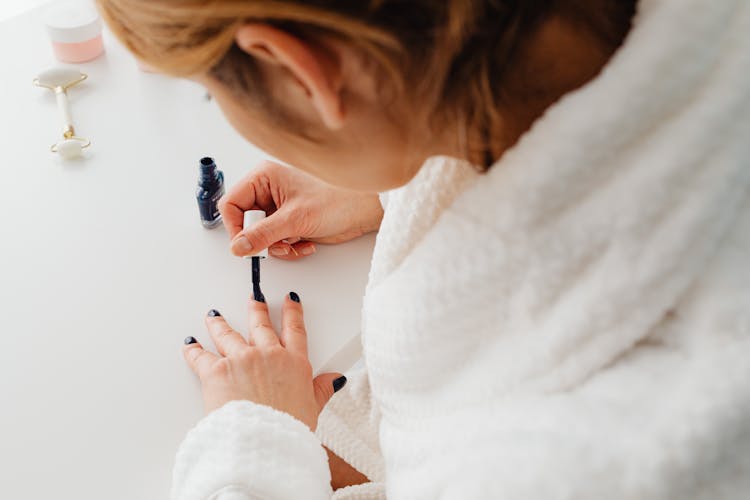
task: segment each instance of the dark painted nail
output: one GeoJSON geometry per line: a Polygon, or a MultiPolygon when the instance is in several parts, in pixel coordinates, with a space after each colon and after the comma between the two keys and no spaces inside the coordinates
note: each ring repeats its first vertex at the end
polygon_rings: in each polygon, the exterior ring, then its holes
{"type": "Polygon", "coordinates": [[[293,291],[289,293],[289,296],[291,300],[297,303],[300,303],[300,298],[298,294],[295,292],[293,291]]]}
{"type": "Polygon", "coordinates": [[[208,316],[213,317],[221,317],[221,315],[219,311],[215,309],[211,309],[208,313],[208,316]]]}
{"type": "Polygon", "coordinates": [[[265,303],[266,301],[264,296],[262,292],[254,292],[254,300],[258,302],[265,303]]]}
{"type": "Polygon", "coordinates": [[[187,345],[193,344],[197,343],[197,341],[193,336],[189,336],[184,339],[184,343],[187,345]]]}
{"type": "Polygon", "coordinates": [[[347,382],[347,377],[342,375],[334,380],[333,379],[332,386],[333,384],[334,393],[337,392],[344,387],[347,382]]]}

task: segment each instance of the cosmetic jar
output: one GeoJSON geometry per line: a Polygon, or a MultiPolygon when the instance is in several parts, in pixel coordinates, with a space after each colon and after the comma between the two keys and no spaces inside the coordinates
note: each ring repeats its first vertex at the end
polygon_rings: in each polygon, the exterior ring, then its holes
{"type": "Polygon", "coordinates": [[[55,3],[45,11],[45,24],[51,40],[54,54],[59,61],[67,63],[82,63],[96,58],[104,52],[104,48],[102,36],[102,21],[95,7],[88,2],[83,1],[55,3]]]}

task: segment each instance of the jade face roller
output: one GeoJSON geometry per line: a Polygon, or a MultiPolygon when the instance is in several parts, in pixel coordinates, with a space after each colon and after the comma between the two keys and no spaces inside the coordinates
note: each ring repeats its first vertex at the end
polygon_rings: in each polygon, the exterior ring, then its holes
{"type": "Polygon", "coordinates": [[[87,79],[87,75],[82,73],[77,69],[61,67],[47,70],[43,72],[33,81],[34,85],[51,90],[55,93],[58,106],[64,120],[63,140],[51,146],[51,151],[58,154],[65,160],[71,159],[81,156],[84,149],[91,145],[88,139],[76,136],[73,124],[71,110],[67,94],[68,89],[72,88],[87,79]]]}

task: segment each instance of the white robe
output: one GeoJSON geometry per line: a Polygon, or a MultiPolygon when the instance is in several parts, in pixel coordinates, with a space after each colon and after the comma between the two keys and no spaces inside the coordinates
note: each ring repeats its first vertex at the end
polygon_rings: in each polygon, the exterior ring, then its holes
{"type": "Polygon", "coordinates": [[[389,193],[386,213],[378,237],[363,313],[364,366],[324,410],[316,434],[288,415],[248,402],[232,402],[210,414],[191,431],[178,452],[172,497],[177,500],[373,498],[408,499],[460,498],[559,499],[750,499],[750,3],[745,0],[642,0],[628,40],[596,79],[557,102],[486,175],[477,174],[465,162],[441,157],[430,159],[408,185],[389,193]],[[332,492],[322,442],[373,480],[368,484],[332,492]]]}

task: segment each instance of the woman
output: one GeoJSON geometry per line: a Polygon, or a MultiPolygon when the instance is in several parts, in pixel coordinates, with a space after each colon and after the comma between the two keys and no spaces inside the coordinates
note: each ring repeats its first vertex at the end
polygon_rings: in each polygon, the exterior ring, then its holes
{"type": "Polygon", "coordinates": [[[282,332],[273,332],[265,304],[251,301],[249,341],[214,313],[206,322],[219,353],[209,353],[190,338],[184,356],[201,379],[208,416],[191,431],[177,454],[173,499],[335,498],[745,498],[750,488],[750,272],[750,5],[742,0],[547,1],[364,1],[98,0],[111,28],[138,57],[166,72],[198,80],[212,93],[233,125],[251,142],[306,173],[268,163],[250,174],[225,198],[222,209],[236,255],[249,255],[266,247],[282,258],[300,258],[314,251],[314,242],[340,242],[379,228],[363,313],[364,368],[349,374],[349,384],[320,409],[343,380],[330,375],[312,381],[299,296],[284,299],[282,332]],[[276,212],[254,228],[241,229],[241,212],[255,206],[276,212]],[[383,215],[377,192],[386,192],[383,215]]]}

